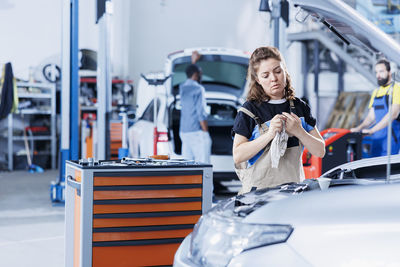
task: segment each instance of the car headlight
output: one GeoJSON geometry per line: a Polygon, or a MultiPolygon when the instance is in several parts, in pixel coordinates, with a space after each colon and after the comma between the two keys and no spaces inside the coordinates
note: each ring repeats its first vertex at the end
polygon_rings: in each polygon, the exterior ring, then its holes
{"type": "Polygon", "coordinates": [[[269,225],[243,223],[240,219],[236,218],[219,216],[218,214],[210,213],[204,214],[196,225],[192,234],[190,252],[192,261],[201,266],[226,266],[231,260],[235,256],[246,250],[263,246],[284,242],[288,239],[293,229],[290,225],[281,225],[267,224],[269,225]]]}

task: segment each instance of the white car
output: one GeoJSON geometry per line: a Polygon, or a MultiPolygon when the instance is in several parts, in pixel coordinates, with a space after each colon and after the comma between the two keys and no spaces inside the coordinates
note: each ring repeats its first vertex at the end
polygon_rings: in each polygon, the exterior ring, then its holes
{"type": "MultiPolygon", "coordinates": [[[[360,160],[341,165],[322,175],[321,177],[331,179],[328,189],[321,191],[318,179],[309,179],[299,183],[282,185],[275,188],[260,189],[246,194],[233,197],[218,204],[200,218],[192,233],[185,238],[175,255],[174,267],[186,266],[325,266],[400,266],[400,255],[397,250],[400,245],[400,155],[394,155],[389,161],[387,156],[360,160]],[[390,175],[386,177],[387,169],[390,175]]],[[[344,40],[352,45],[360,46],[371,51],[380,51],[395,63],[400,64],[400,46],[375,26],[362,17],[342,0],[291,0],[290,2],[306,11],[334,31],[344,40]]]]}
{"type": "Polygon", "coordinates": [[[387,157],[367,159],[344,164],[322,176],[331,179],[329,188],[325,191],[321,191],[317,179],[308,179],[301,183],[283,185],[275,188],[262,189],[234,197],[220,203],[200,218],[192,233],[185,238],[175,255],[174,266],[214,266],[385,266],[400,266],[400,255],[397,250],[400,245],[400,185],[400,154],[392,157],[392,175],[389,183],[385,178],[387,157]]]}
{"type": "Polygon", "coordinates": [[[137,99],[138,105],[137,114],[138,120],[129,130],[130,157],[148,157],[156,153],[160,155],[168,155],[172,158],[181,158],[181,141],[179,137],[180,105],[179,84],[186,80],[185,68],[191,63],[192,51],[197,50],[202,56],[197,63],[202,69],[202,84],[205,88],[208,111],[208,122],[210,135],[212,140],[211,163],[213,165],[214,181],[231,180],[236,178],[232,155],[232,142],[231,131],[238,107],[242,104],[247,86],[246,82],[249,54],[243,51],[224,48],[194,48],[172,53],[167,57],[164,73],[147,74],[145,78],[158,79],[170,76],[163,85],[155,86],[149,85],[142,76],[137,87],[137,99]],[[154,103],[156,103],[157,117],[154,125],[154,103]],[[154,139],[154,127],[157,127],[157,133],[154,139]]]}

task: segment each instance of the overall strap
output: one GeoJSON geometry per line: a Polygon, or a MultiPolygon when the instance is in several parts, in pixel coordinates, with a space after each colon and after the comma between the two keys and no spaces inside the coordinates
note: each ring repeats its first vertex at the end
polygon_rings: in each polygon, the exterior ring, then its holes
{"type": "MultiPolygon", "coordinates": [[[[387,109],[388,111],[389,105],[389,94],[386,94],[383,96],[385,99],[387,109]]],[[[395,143],[398,143],[398,139],[394,130],[392,126],[392,138],[394,139],[395,143]]],[[[394,120],[393,121],[397,120],[397,122],[400,118],[400,113],[397,118],[394,120]]],[[[389,88],[388,93],[392,93],[393,95],[393,91],[391,92],[389,91],[393,88],[389,88]]],[[[393,103],[393,98],[392,101],[393,103]]],[[[392,84],[391,86],[393,86],[392,84]]]]}
{"type": "Polygon", "coordinates": [[[291,99],[289,100],[290,108],[290,113],[292,113],[296,114],[296,112],[294,111],[296,111],[293,100],[291,99]]]}
{"type": "MultiPolygon", "coordinates": [[[[294,101],[291,99],[289,99],[290,109],[290,113],[296,114],[297,116],[296,111],[294,104],[294,101]]],[[[301,150],[302,152],[302,146],[303,146],[300,140],[298,138],[299,143],[299,147],[301,150]]]]}
{"type": "Polygon", "coordinates": [[[247,109],[243,107],[241,107],[238,109],[238,113],[240,111],[244,113],[250,117],[255,120],[259,118],[255,116],[252,112],[247,109]]]}
{"type": "Polygon", "coordinates": [[[240,107],[238,110],[239,113],[240,111],[244,113],[254,120],[261,130],[262,128],[265,133],[268,129],[268,127],[264,124],[266,123],[261,123],[261,121],[259,117],[255,116],[252,112],[247,109],[243,107],[240,107]]]}

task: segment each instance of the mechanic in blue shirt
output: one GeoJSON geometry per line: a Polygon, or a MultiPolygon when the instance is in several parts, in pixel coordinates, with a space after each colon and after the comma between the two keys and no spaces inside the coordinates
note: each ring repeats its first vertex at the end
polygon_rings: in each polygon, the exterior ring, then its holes
{"type": "Polygon", "coordinates": [[[180,85],[179,89],[181,105],[180,128],[180,136],[182,143],[182,156],[186,159],[192,159],[198,162],[210,163],[211,145],[211,140],[208,130],[206,106],[205,91],[204,87],[200,84],[202,72],[201,68],[195,64],[191,64],[186,69],[187,80],[180,85]]]}

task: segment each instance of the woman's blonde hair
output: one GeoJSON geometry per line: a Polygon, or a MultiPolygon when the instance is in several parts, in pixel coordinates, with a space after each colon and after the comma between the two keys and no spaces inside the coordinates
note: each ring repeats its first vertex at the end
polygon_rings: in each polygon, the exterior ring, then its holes
{"type": "Polygon", "coordinates": [[[286,75],[286,83],[284,95],[285,99],[294,99],[295,95],[294,90],[291,83],[291,78],[287,70],[287,68],[283,58],[280,52],[277,48],[270,46],[265,47],[260,47],[255,50],[250,57],[247,78],[249,82],[249,91],[247,96],[247,100],[251,100],[259,102],[270,100],[270,98],[265,92],[261,85],[257,81],[257,74],[260,63],[262,60],[266,60],[270,58],[276,59],[282,63],[283,69],[286,75]]]}

